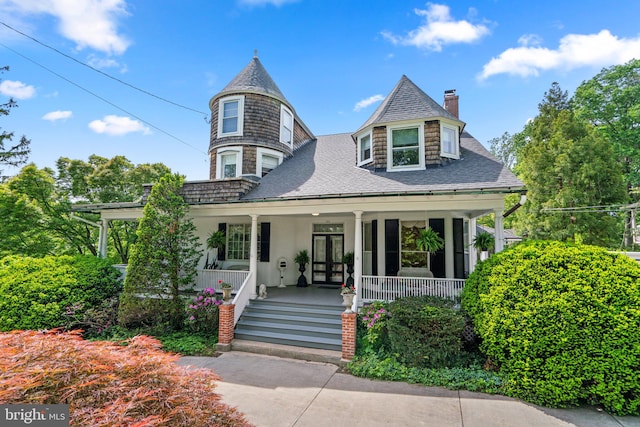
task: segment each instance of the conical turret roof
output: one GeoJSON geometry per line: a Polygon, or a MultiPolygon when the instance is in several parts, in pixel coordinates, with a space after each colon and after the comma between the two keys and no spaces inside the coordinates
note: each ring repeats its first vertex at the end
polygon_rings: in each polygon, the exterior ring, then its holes
{"type": "Polygon", "coordinates": [[[358,132],[363,129],[369,126],[379,124],[410,120],[419,120],[439,117],[448,119],[462,123],[457,117],[447,111],[417,86],[405,75],[403,75],[392,91],[384,100],[364,124],[359,128],[358,132]]]}
{"type": "Polygon", "coordinates": [[[284,102],[289,105],[289,103],[284,96],[274,81],[261,63],[257,56],[254,56],[250,63],[225,87],[221,91],[217,96],[232,92],[250,92],[268,95],[276,98],[284,102]]]}

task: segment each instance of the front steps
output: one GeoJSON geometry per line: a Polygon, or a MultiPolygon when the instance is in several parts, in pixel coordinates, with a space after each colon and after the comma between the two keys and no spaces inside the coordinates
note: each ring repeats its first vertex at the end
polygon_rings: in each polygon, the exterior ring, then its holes
{"type": "Polygon", "coordinates": [[[345,309],[338,305],[318,305],[271,301],[267,300],[252,300],[243,313],[236,326],[234,334],[234,339],[246,341],[254,341],[284,345],[338,351],[342,350],[342,325],[341,314],[345,309]]]}

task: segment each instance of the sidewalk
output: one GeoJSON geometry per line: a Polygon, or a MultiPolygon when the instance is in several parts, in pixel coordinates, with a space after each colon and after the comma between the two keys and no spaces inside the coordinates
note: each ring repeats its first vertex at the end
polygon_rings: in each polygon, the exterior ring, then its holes
{"type": "Polygon", "coordinates": [[[539,407],[506,397],[420,386],[397,382],[374,381],[340,373],[336,365],[231,351],[216,358],[206,357],[183,357],[179,364],[212,369],[223,379],[218,385],[217,391],[224,402],[239,409],[256,426],[267,427],[294,426],[298,427],[383,426],[492,427],[640,427],[640,417],[617,417],[589,408],[559,410],[539,407]]]}

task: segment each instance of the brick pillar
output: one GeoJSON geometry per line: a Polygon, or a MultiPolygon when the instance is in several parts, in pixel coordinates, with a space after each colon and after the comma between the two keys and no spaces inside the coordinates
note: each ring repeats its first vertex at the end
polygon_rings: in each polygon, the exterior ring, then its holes
{"type": "Polygon", "coordinates": [[[342,360],[351,360],[355,354],[356,346],[356,325],[357,315],[355,312],[349,313],[343,312],[341,316],[342,316],[342,360]]]}
{"type": "Polygon", "coordinates": [[[217,349],[219,351],[229,351],[231,348],[231,343],[234,337],[234,311],[235,305],[231,304],[224,304],[219,306],[219,329],[217,349]]]}

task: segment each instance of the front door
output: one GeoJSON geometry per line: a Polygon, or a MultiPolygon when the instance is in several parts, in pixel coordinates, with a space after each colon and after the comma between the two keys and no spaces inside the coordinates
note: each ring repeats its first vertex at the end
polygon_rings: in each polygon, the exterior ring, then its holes
{"type": "Polygon", "coordinates": [[[339,285],[343,283],[343,266],[342,262],[344,237],[343,234],[313,234],[313,241],[312,268],[312,282],[315,284],[324,284],[339,285]]]}

